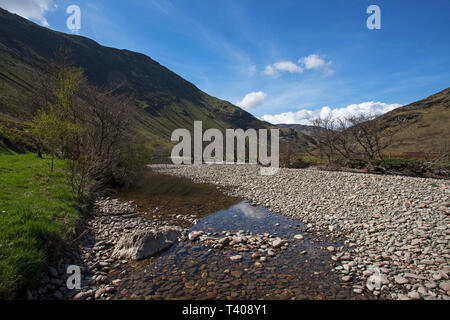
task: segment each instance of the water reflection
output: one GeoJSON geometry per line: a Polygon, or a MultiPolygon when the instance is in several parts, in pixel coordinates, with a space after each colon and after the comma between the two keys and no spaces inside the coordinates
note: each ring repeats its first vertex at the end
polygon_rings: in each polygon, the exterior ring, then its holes
{"type": "Polygon", "coordinates": [[[131,272],[118,289],[116,299],[285,299],[359,299],[350,288],[346,288],[331,270],[333,263],[328,252],[319,248],[331,244],[312,242],[306,234],[303,240],[293,240],[294,235],[299,234],[303,224],[283,216],[271,213],[264,208],[251,206],[248,202],[244,201],[223,210],[218,211],[204,218],[190,230],[206,231],[217,237],[228,231],[235,232],[242,230],[254,235],[268,233],[286,239],[290,239],[290,244],[287,249],[269,258],[261,266],[257,266],[251,256],[252,251],[241,253],[243,257],[240,261],[231,261],[230,257],[238,253],[232,248],[214,249],[202,243],[186,241],[178,243],[160,257],[141,270],[131,272]]]}

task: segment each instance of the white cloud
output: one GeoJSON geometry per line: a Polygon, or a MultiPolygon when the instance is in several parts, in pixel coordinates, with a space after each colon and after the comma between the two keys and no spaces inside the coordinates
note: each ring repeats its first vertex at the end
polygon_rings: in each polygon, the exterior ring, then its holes
{"type": "Polygon", "coordinates": [[[326,63],[324,59],[318,55],[316,54],[312,54],[306,57],[303,57],[298,60],[298,62],[303,64],[305,69],[315,69],[323,67],[332,62],[330,62],[326,63]]]}
{"type": "Polygon", "coordinates": [[[40,21],[42,25],[48,27],[49,24],[45,17],[46,12],[56,7],[52,0],[0,0],[0,7],[1,7],[11,12],[19,15],[27,19],[34,19],[40,21]]]}
{"type": "Polygon", "coordinates": [[[273,76],[277,74],[276,70],[275,69],[272,65],[267,65],[269,66],[266,66],[263,73],[267,75],[271,75],[273,76]]]}
{"type": "Polygon", "coordinates": [[[258,92],[253,92],[246,94],[244,98],[240,101],[236,102],[237,105],[245,109],[255,108],[256,107],[262,104],[266,98],[267,94],[261,91],[260,91],[258,92]]]}
{"type": "Polygon", "coordinates": [[[263,73],[267,75],[275,76],[278,75],[278,71],[293,73],[300,73],[304,71],[301,67],[290,61],[280,61],[270,65],[266,66],[263,73]]]}
{"type": "Polygon", "coordinates": [[[304,109],[296,112],[289,112],[271,115],[267,114],[262,116],[261,119],[274,124],[286,123],[287,124],[297,124],[310,125],[312,120],[318,117],[325,118],[325,117],[338,118],[346,118],[346,117],[363,115],[372,116],[377,116],[383,114],[401,106],[400,104],[388,104],[380,102],[375,102],[371,101],[369,102],[363,102],[359,104],[353,104],[346,106],[348,107],[331,109],[329,106],[325,106],[320,109],[312,111],[304,109]]]}
{"type": "Polygon", "coordinates": [[[276,70],[282,71],[286,71],[292,73],[299,73],[303,72],[303,69],[294,63],[290,61],[280,61],[276,63],[275,62],[274,66],[276,70]]]}
{"type": "Polygon", "coordinates": [[[263,72],[265,75],[276,76],[281,72],[301,73],[305,70],[319,69],[321,68],[325,70],[330,75],[333,71],[329,67],[332,62],[330,61],[326,61],[323,57],[316,54],[310,54],[309,56],[298,58],[298,64],[290,61],[280,61],[275,63],[271,65],[266,66],[263,72]]]}

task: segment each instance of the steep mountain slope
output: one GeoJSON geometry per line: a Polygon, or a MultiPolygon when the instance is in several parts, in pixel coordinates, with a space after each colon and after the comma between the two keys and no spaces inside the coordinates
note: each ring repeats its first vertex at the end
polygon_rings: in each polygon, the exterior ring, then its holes
{"type": "Polygon", "coordinates": [[[399,131],[393,138],[393,145],[386,151],[394,153],[402,153],[406,152],[417,153],[441,152],[449,148],[450,136],[450,87],[441,91],[424,99],[396,109],[381,116],[375,119],[382,128],[396,128],[400,127],[399,131]]]}
{"type": "MultiPolygon", "coordinates": [[[[60,33],[40,26],[0,8],[0,117],[16,120],[29,119],[34,111],[26,99],[37,87],[39,73],[45,72],[47,63],[54,58],[54,52],[59,48],[69,48],[74,66],[83,68],[90,83],[103,87],[116,83],[122,83],[124,92],[133,94],[139,112],[142,129],[146,135],[163,143],[169,143],[171,132],[177,128],[192,129],[194,120],[202,120],[204,129],[213,127],[218,129],[233,128],[272,128],[271,124],[259,120],[247,112],[227,102],[208,95],[192,84],[145,55],[127,50],[121,50],[102,46],[94,41],[84,37],[60,33]]],[[[308,141],[301,136],[295,135],[300,145],[308,145],[308,141]]]]}

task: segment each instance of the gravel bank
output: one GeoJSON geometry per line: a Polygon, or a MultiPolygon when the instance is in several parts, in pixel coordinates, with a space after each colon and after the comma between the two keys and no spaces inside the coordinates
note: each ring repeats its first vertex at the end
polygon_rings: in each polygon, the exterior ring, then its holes
{"type": "Polygon", "coordinates": [[[189,178],[196,182],[217,184],[229,195],[244,197],[253,204],[263,206],[274,212],[298,219],[306,224],[305,232],[334,237],[344,237],[345,247],[329,250],[333,260],[340,264],[334,269],[342,275],[342,281],[352,281],[356,294],[369,289],[375,295],[392,299],[450,299],[450,244],[450,218],[449,181],[407,177],[321,171],[313,169],[280,169],[275,176],[260,176],[258,166],[246,165],[209,165],[195,166],[151,165],[153,169],[160,172],[189,178]]]}
{"type": "Polygon", "coordinates": [[[43,273],[40,285],[34,290],[27,290],[26,299],[39,300],[55,299],[96,300],[106,300],[111,298],[116,292],[117,287],[128,273],[134,269],[133,262],[114,255],[114,249],[124,235],[131,235],[141,232],[148,232],[154,230],[160,230],[165,227],[173,226],[178,219],[187,220],[193,224],[197,221],[194,217],[185,216],[181,217],[170,216],[166,220],[156,219],[151,220],[143,217],[143,212],[139,212],[137,206],[131,201],[125,202],[118,199],[100,198],[95,203],[90,216],[83,223],[83,231],[63,253],[60,260],[43,273]],[[68,290],[67,285],[67,269],[71,265],[80,266],[81,276],[80,290],[76,289],[68,290]]]}

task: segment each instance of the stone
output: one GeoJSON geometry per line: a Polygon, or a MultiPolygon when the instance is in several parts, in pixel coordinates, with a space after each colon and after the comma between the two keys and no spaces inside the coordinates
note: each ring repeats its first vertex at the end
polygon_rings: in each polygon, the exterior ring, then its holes
{"type": "Polygon", "coordinates": [[[130,234],[126,234],[122,236],[116,245],[112,254],[112,257],[120,259],[124,258],[134,260],[139,260],[147,258],[173,245],[181,234],[183,229],[176,226],[165,226],[158,229],[136,231],[130,234]]]}
{"type": "Polygon", "coordinates": [[[222,237],[224,238],[220,238],[218,241],[219,244],[225,245],[230,242],[230,239],[227,237],[222,237]]]}
{"type": "Polygon", "coordinates": [[[450,281],[444,281],[439,284],[439,288],[440,288],[446,292],[446,293],[450,293],[450,281]]]}
{"type": "Polygon", "coordinates": [[[120,284],[121,280],[122,279],[116,279],[112,281],[111,284],[112,284],[116,286],[120,284]]]}
{"type": "Polygon", "coordinates": [[[234,277],[239,278],[241,277],[243,272],[242,271],[234,270],[233,272],[232,270],[230,274],[234,277]]]}
{"type": "Polygon", "coordinates": [[[233,243],[235,244],[239,244],[243,242],[243,237],[239,236],[236,236],[232,238],[233,243]]]}
{"type": "Polygon", "coordinates": [[[410,273],[406,273],[402,275],[404,276],[402,277],[409,278],[418,279],[422,280],[426,280],[426,278],[422,276],[415,274],[410,273]]]}
{"type": "Polygon", "coordinates": [[[93,292],[92,290],[87,290],[89,291],[81,291],[76,294],[73,298],[76,300],[83,300],[87,298],[92,296],[93,292]]]}
{"type": "Polygon", "coordinates": [[[350,276],[343,276],[342,279],[342,281],[346,282],[350,281],[352,277],[350,276]]]}
{"type": "Polygon", "coordinates": [[[190,241],[194,241],[200,236],[204,234],[204,232],[202,231],[193,231],[188,234],[188,238],[190,241]]]}
{"type": "Polygon", "coordinates": [[[279,238],[278,238],[271,242],[272,247],[277,248],[281,247],[283,244],[284,246],[285,240],[283,240],[279,238]]]}
{"type": "Polygon", "coordinates": [[[299,234],[297,235],[296,236],[295,234],[294,239],[299,240],[303,240],[303,235],[299,234]]]}
{"type": "Polygon", "coordinates": [[[114,293],[116,289],[116,288],[112,286],[108,286],[105,288],[105,292],[108,293],[114,293]]]}
{"type": "Polygon", "coordinates": [[[259,253],[253,253],[251,257],[254,259],[259,259],[260,255],[259,253]]]}
{"type": "Polygon", "coordinates": [[[234,255],[230,257],[230,260],[233,261],[238,261],[242,259],[242,256],[240,255],[234,255]]]}
{"type": "Polygon", "coordinates": [[[103,288],[99,288],[101,289],[96,290],[94,296],[95,300],[96,299],[102,298],[100,297],[105,293],[105,289],[103,288]]]}
{"type": "Polygon", "coordinates": [[[419,300],[421,298],[419,293],[416,291],[412,291],[408,293],[408,297],[413,300],[419,300]]]}
{"type": "Polygon", "coordinates": [[[407,279],[399,275],[395,276],[394,277],[394,281],[398,284],[405,284],[409,282],[407,279]]]}

